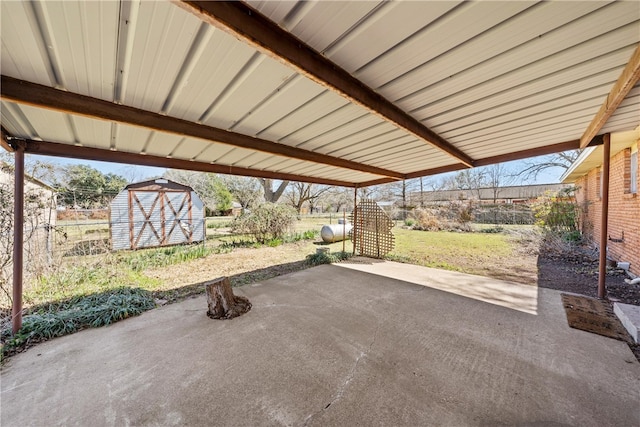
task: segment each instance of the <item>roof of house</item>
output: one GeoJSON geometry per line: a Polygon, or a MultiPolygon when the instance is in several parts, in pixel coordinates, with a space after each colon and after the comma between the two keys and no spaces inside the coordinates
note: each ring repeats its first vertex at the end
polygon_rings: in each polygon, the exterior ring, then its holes
{"type": "Polygon", "coordinates": [[[0,2],[2,21],[2,147],[21,144],[27,152],[70,157],[349,186],[365,186],[566,150],[600,142],[602,133],[630,131],[639,125],[640,78],[640,9],[636,1],[472,2],[461,1],[379,2],[264,1],[204,2],[182,0],[175,2],[47,2],[0,2]]]}
{"type": "MultiPolygon", "coordinates": [[[[25,173],[25,180],[33,184],[44,188],[55,193],[55,189],[49,185],[25,173]]],[[[7,174],[14,174],[14,166],[10,164],[0,160],[0,172],[3,172],[7,174]]]]}
{"type": "MultiPolygon", "coordinates": [[[[603,164],[603,146],[587,147],[559,180],[564,183],[573,183],[593,169],[599,167],[603,164]]],[[[629,147],[640,140],[640,125],[636,129],[628,132],[617,133],[611,135],[611,146],[610,157],[613,157],[621,151],[629,147]]]]}

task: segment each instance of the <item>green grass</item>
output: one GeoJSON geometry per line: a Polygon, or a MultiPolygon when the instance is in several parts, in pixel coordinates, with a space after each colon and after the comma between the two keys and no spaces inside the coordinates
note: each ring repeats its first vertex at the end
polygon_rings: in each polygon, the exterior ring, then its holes
{"type": "Polygon", "coordinates": [[[64,267],[53,273],[41,277],[36,285],[27,290],[24,294],[24,302],[28,305],[36,305],[63,300],[74,297],[100,293],[124,287],[132,287],[152,290],[162,286],[160,281],[146,276],[141,273],[111,262],[107,261],[98,265],[81,265],[64,267]]]}
{"type": "Polygon", "coordinates": [[[493,259],[510,255],[512,251],[512,245],[505,234],[484,233],[436,232],[420,231],[404,229],[394,229],[395,241],[395,248],[387,257],[387,259],[430,267],[476,274],[481,270],[476,266],[488,263],[493,259]]]}
{"type": "Polygon", "coordinates": [[[123,252],[119,254],[119,262],[125,264],[134,271],[142,271],[149,268],[155,267],[159,267],[181,263],[196,259],[202,258],[214,253],[229,252],[230,248],[208,245],[199,244],[173,246],[161,248],[149,249],[130,252],[123,252]]]}

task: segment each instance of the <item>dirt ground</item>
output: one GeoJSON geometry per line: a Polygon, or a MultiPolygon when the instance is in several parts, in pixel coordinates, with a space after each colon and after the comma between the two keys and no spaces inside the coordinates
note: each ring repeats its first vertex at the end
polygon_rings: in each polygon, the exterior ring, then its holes
{"type": "MultiPolygon", "coordinates": [[[[537,263],[538,271],[538,285],[547,288],[594,297],[597,297],[598,277],[598,260],[592,255],[578,251],[564,252],[550,251],[552,252],[542,252],[538,257],[537,263]]],[[[640,305],[640,285],[631,285],[624,282],[628,277],[622,270],[608,269],[606,280],[607,298],[612,302],[618,302],[635,305],[640,305]]]]}
{"type": "MultiPolygon", "coordinates": [[[[592,251],[578,249],[572,250],[550,250],[542,251],[537,260],[538,272],[538,286],[573,293],[594,297],[597,297],[598,277],[598,262],[597,255],[592,251]]],[[[627,274],[621,270],[615,269],[608,269],[606,280],[607,299],[612,303],[617,302],[635,305],[640,305],[640,284],[632,285],[625,282],[627,274]]],[[[629,342],[629,347],[640,362],[640,344],[633,344],[629,342]]]]}

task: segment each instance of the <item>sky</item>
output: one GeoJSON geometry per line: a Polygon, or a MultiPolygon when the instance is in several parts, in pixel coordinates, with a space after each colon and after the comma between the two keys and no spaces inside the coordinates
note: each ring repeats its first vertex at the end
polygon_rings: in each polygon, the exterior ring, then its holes
{"type": "MultiPolygon", "coordinates": [[[[41,160],[63,166],[68,165],[83,164],[88,165],[98,170],[104,174],[111,173],[122,176],[130,182],[138,182],[158,177],[164,173],[166,168],[143,166],[138,166],[125,164],[96,161],[91,161],[44,156],[34,156],[33,160],[41,160]]],[[[564,172],[563,168],[552,168],[538,175],[537,179],[521,183],[524,184],[540,184],[557,183],[564,172]]],[[[517,171],[524,169],[527,163],[535,160],[539,158],[533,158],[526,160],[521,160],[504,163],[508,170],[517,171]]],[[[430,179],[437,179],[441,176],[456,174],[454,173],[436,175],[428,177],[430,179]]]]}

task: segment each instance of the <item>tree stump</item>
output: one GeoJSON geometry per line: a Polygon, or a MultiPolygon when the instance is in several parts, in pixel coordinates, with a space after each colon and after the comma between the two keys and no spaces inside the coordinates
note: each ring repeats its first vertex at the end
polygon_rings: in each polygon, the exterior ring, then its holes
{"type": "Polygon", "coordinates": [[[234,296],[230,282],[228,277],[223,277],[205,283],[207,298],[208,309],[207,314],[211,319],[231,319],[239,316],[247,312],[251,309],[252,305],[247,298],[240,296],[234,296]]]}

